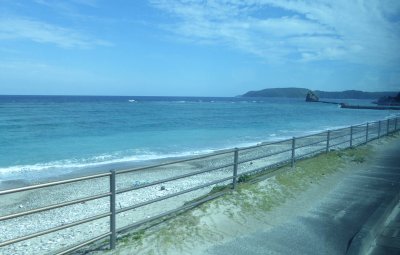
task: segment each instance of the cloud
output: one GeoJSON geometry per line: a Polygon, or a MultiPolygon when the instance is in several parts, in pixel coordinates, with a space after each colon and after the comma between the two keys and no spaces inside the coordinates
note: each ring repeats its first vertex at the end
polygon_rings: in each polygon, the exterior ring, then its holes
{"type": "Polygon", "coordinates": [[[339,60],[355,63],[378,65],[392,65],[399,62],[400,42],[400,6],[399,1],[392,0],[380,1],[358,1],[338,0],[334,1],[320,0],[255,0],[239,1],[235,0],[213,1],[179,1],[151,0],[150,5],[166,13],[173,18],[172,22],[162,27],[180,38],[197,43],[223,44],[258,56],[269,61],[306,61],[339,60]]]}
{"type": "Polygon", "coordinates": [[[17,17],[12,17],[8,18],[0,18],[0,40],[14,40],[19,39],[28,40],[39,43],[45,43],[54,44],[57,46],[64,48],[91,48],[95,46],[111,46],[112,44],[106,41],[92,38],[82,33],[72,29],[63,27],[32,19],[17,17]]]}

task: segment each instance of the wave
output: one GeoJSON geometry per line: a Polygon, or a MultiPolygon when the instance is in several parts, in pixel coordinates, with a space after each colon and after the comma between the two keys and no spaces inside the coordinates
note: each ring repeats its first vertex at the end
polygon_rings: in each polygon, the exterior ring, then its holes
{"type": "Polygon", "coordinates": [[[81,159],[70,159],[54,161],[42,163],[22,165],[17,165],[0,168],[0,181],[3,179],[7,179],[24,176],[41,174],[52,175],[62,172],[63,173],[67,173],[75,171],[79,169],[86,169],[124,163],[136,163],[157,160],[172,158],[185,157],[194,156],[213,152],[216,150],[206,149],[205,150],[181,152],[165,154],[157,153],[150,153],[143,154],[122,156],[118,157],[119,153],[98,155],[93,157],[81,159]]]}
{"type": "MultiPolygon", "coordinates": [[[[213,148],[195,149],[186,151],[169,153],[164,153],[152,151],[138,150],[123,151],[83,158],[76,158],[37,163],[33,164],[25,164],[0,167],[0,183],[2,180],[25,179],[39,179],[45,176],[54,176],[60,174],[77,172],[81,169],[85,169],[89,170],[94,169],[107,170],[105,169],[119,168],[123,166],[139,164],[147,164],[146,161],[161,160],[165,160],[173,158],[187,157],[208,154],[220,150],[232,149],[233,147],[244,148],[268,142],[290,139],[294,136],[301,136],[305,135],[316,134],[330,130],[338,129],[348,127],[350,125],[340,125],[330,126],[326,125],[313,130],[306,131],[299,129],[290,130],[286,129],[279,129],[261,136],[249,137],[241,141],[233,140],[223,146],[213,148]]],[[[390,118],[394,115],[398,116],[398,114],[389,115],[390,118]]],[[[364,121],[362,124],[368,123],[364,121]]]]}

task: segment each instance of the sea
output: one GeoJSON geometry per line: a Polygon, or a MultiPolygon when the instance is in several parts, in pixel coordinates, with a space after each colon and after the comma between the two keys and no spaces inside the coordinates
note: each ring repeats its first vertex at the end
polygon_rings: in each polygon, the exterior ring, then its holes
{"type": "MultiPolygon", "coordinates": [[[[332,104],[308,103],[301,99],[275,98],[209,97],[164,97],[114,96],[0,96],[0,188],[11,181],[23,181],[27,183],[35,183],[48,179],[55,179],[68,175],[83,175],[90,172],[141,166],[178,158],[198,155],[224,149],[249,146],[262,142],[273,141],[392,117],[397,113],[390,111],[342,109],[332,104]]],[[[343,100],[347,103],[365,105],[372,104],[367,100],[343,100]]]]}

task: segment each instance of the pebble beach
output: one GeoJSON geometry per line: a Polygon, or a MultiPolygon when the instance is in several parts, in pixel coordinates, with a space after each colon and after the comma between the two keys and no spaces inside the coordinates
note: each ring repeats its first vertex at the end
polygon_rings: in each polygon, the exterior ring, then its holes
{"type": "MultiPolygon", "coordinates": [[[[117,210],[182,191],[218,180],[233,176],[233,150],[223,153],[188,161],[148,168],[141,170],[117,174],[116,183],[117,191],[122,189],[150,183],[176,176],[188,174],[206,169],[217,169],[188,177],[154,185],[120,194],[116,198],[116,206],[117,210]]],[[[109,196],[97,199],[4,221],[0,222],[1,242],[55,227],[60,226],[108,212],[110,211],[109,196]]],[[[6,195],[1,198],[1,215],[6,215],[91,196],[109,192],[110,187],[109,176],[98,178],[6,195]]],[[[109,231],[109,216],[97,220],[0,248],[1,254],[42,254],[63,249],[67,247],[87,240],[109,231]]],[[[240,150],[239,163],[238,174],[255,171],[280,162],[287,161],[291,155],[291,139],[286,141],[252,147],[240,150]],[[261,156],[274,154],[279,153],[268,157],[257,159],[261,156]]],[[[117,217],[117,229],[160,214],[166,211],[175,209],[194,199],[206,194],[216,185],[224,185],[232,183],[231,178],[229,180],[158,202],[153,203],[131,210],[119,213],[117,217]]],[[[324,151],[325,147],[325,142],[318,143],[326,134],[317,134],[314,136],[306,137],[304,143],[313,143],[312,147],[303,147],[297,151],[298,155],[305,154],[315,150],[324,151]]],[[[348,138],[342,137],[343,142],[348,138]]],[[[298,140],[300,147],[302,141],[298,140]]]]}

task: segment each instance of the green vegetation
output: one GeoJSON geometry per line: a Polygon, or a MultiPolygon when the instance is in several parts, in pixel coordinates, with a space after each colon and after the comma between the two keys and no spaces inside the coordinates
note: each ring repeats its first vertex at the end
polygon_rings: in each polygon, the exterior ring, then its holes
{"type": "Polygon", "coordinates": [[[247,174],[243,175],[241,175],[238,179],[238,183],[249,182],[247,181],[251,180],[251,175],[247,174]]]}
{"type": "MultiPolygon", "coordinates": [[[[336,151],[314,157],[296,162],[296,167],[292,168],[288,166],[274,169],[277,173],[275,176],[255,184],[247,182],[241,182],[238,186],[237,192],[231,193],[215,202],[225,205],[233,204],[235,207],[227,207],[226,211],[226,215],[233,219],[243,214],[250,214],[262,220],[263,213],[270,210],[275,207],[280,205],[295,197],[298,193],[304,191],[312,185],[318,183],[324,178],[340,170],[346,164],[350,162],[355,164],[364,162],[372,150],[370,146],[364,146],[356,149],[349,149],[341,151],[336,151]]],[[[254,175],[246,176],[246,181],[260,179],[265,173],[261,172],[254,175]]]]}
{"type": "Polygon", "coordinates": [[[246,97],[277,97],[298,98],[305,98],[306,95],[309,90],[305,88],[272,88],[270,89],[266,89],[258,91],[250,91],[243,95],[241,96],[246,97]]]}
{"type": "MultiPolygon", "coordinates": [[[[354,90],[350,90],[338,92],[331,92],[315,90],[317,91],[313,91],[321,98],[340,99],[377,99],[381,97],[386,97],[390,96],[394,97],[398,92],[366,92],[354,90]]],[[[305,99],[309,89],[303,88],[273,88],[269,89],[265,89],[257,91],[250,91],[241,96],[245,97],[276,97],[299,98],[303,98],[305,99]]]]}
{"type": "Polygon", "coordinates": [[[133,242],[138,243],[136,244],[141,244],[142,241],[145,236],[145,230],[141,229],[143,230],[136,231],[119,239],[118,240],[118,244],[121,245],[129,244],[133,242]]]}
{"type": "Polygon", "coordinates": [[[352,149],[348,150],[348,156],[351,160],[352,161],[357,163],[361,163],[365,162],[368,156],[370,156],[371,151],[371,147],[369,146],[364,146],[364,147],[357,149],[352,149]]]}
{"type": "MultiPolygon", "coordinates": [[[[342,169],[347,164],[358,164],[364,162],[372,152],[372,146],[363,146],[353,149],[349,149],[341,151],[335,151],[297,162],[295,168],[288,166],[272,169],[276,173],[271,178],[271,169],[251,175],[243,175],[238,181],[237,189],[231,192],[227,192],[226,195],[201,205],[195,210],[189,210],[165,219],[170,219],[164,224],[160,224],[150,229],[137,231],[122,238],[118,241],[118,245],[133,247],[146,250],[145,254],[165,254],[169,251],[174,251],[178,253],[184,253],[191,249],[187,240],[196,240],[196,242],[208,242],[220,237],[221,233],[218,233],[202,222],[202,216],[214,214],[216,209],[232,221],[241,224],[246,224],[245,216],[251,215],[253,219],[262,220],[265,213],[297,196],[300,192],[304,191],[312,185],[342,169]],[[251,183],[256,180],[260,182],[251,183]]],[[[218,192],[225,192],[232,189],[232,185],[214,186],[208,195],[212,195],[218,192]]],[[[190,202],[199,201],[199,199],[190,202]]]]}

